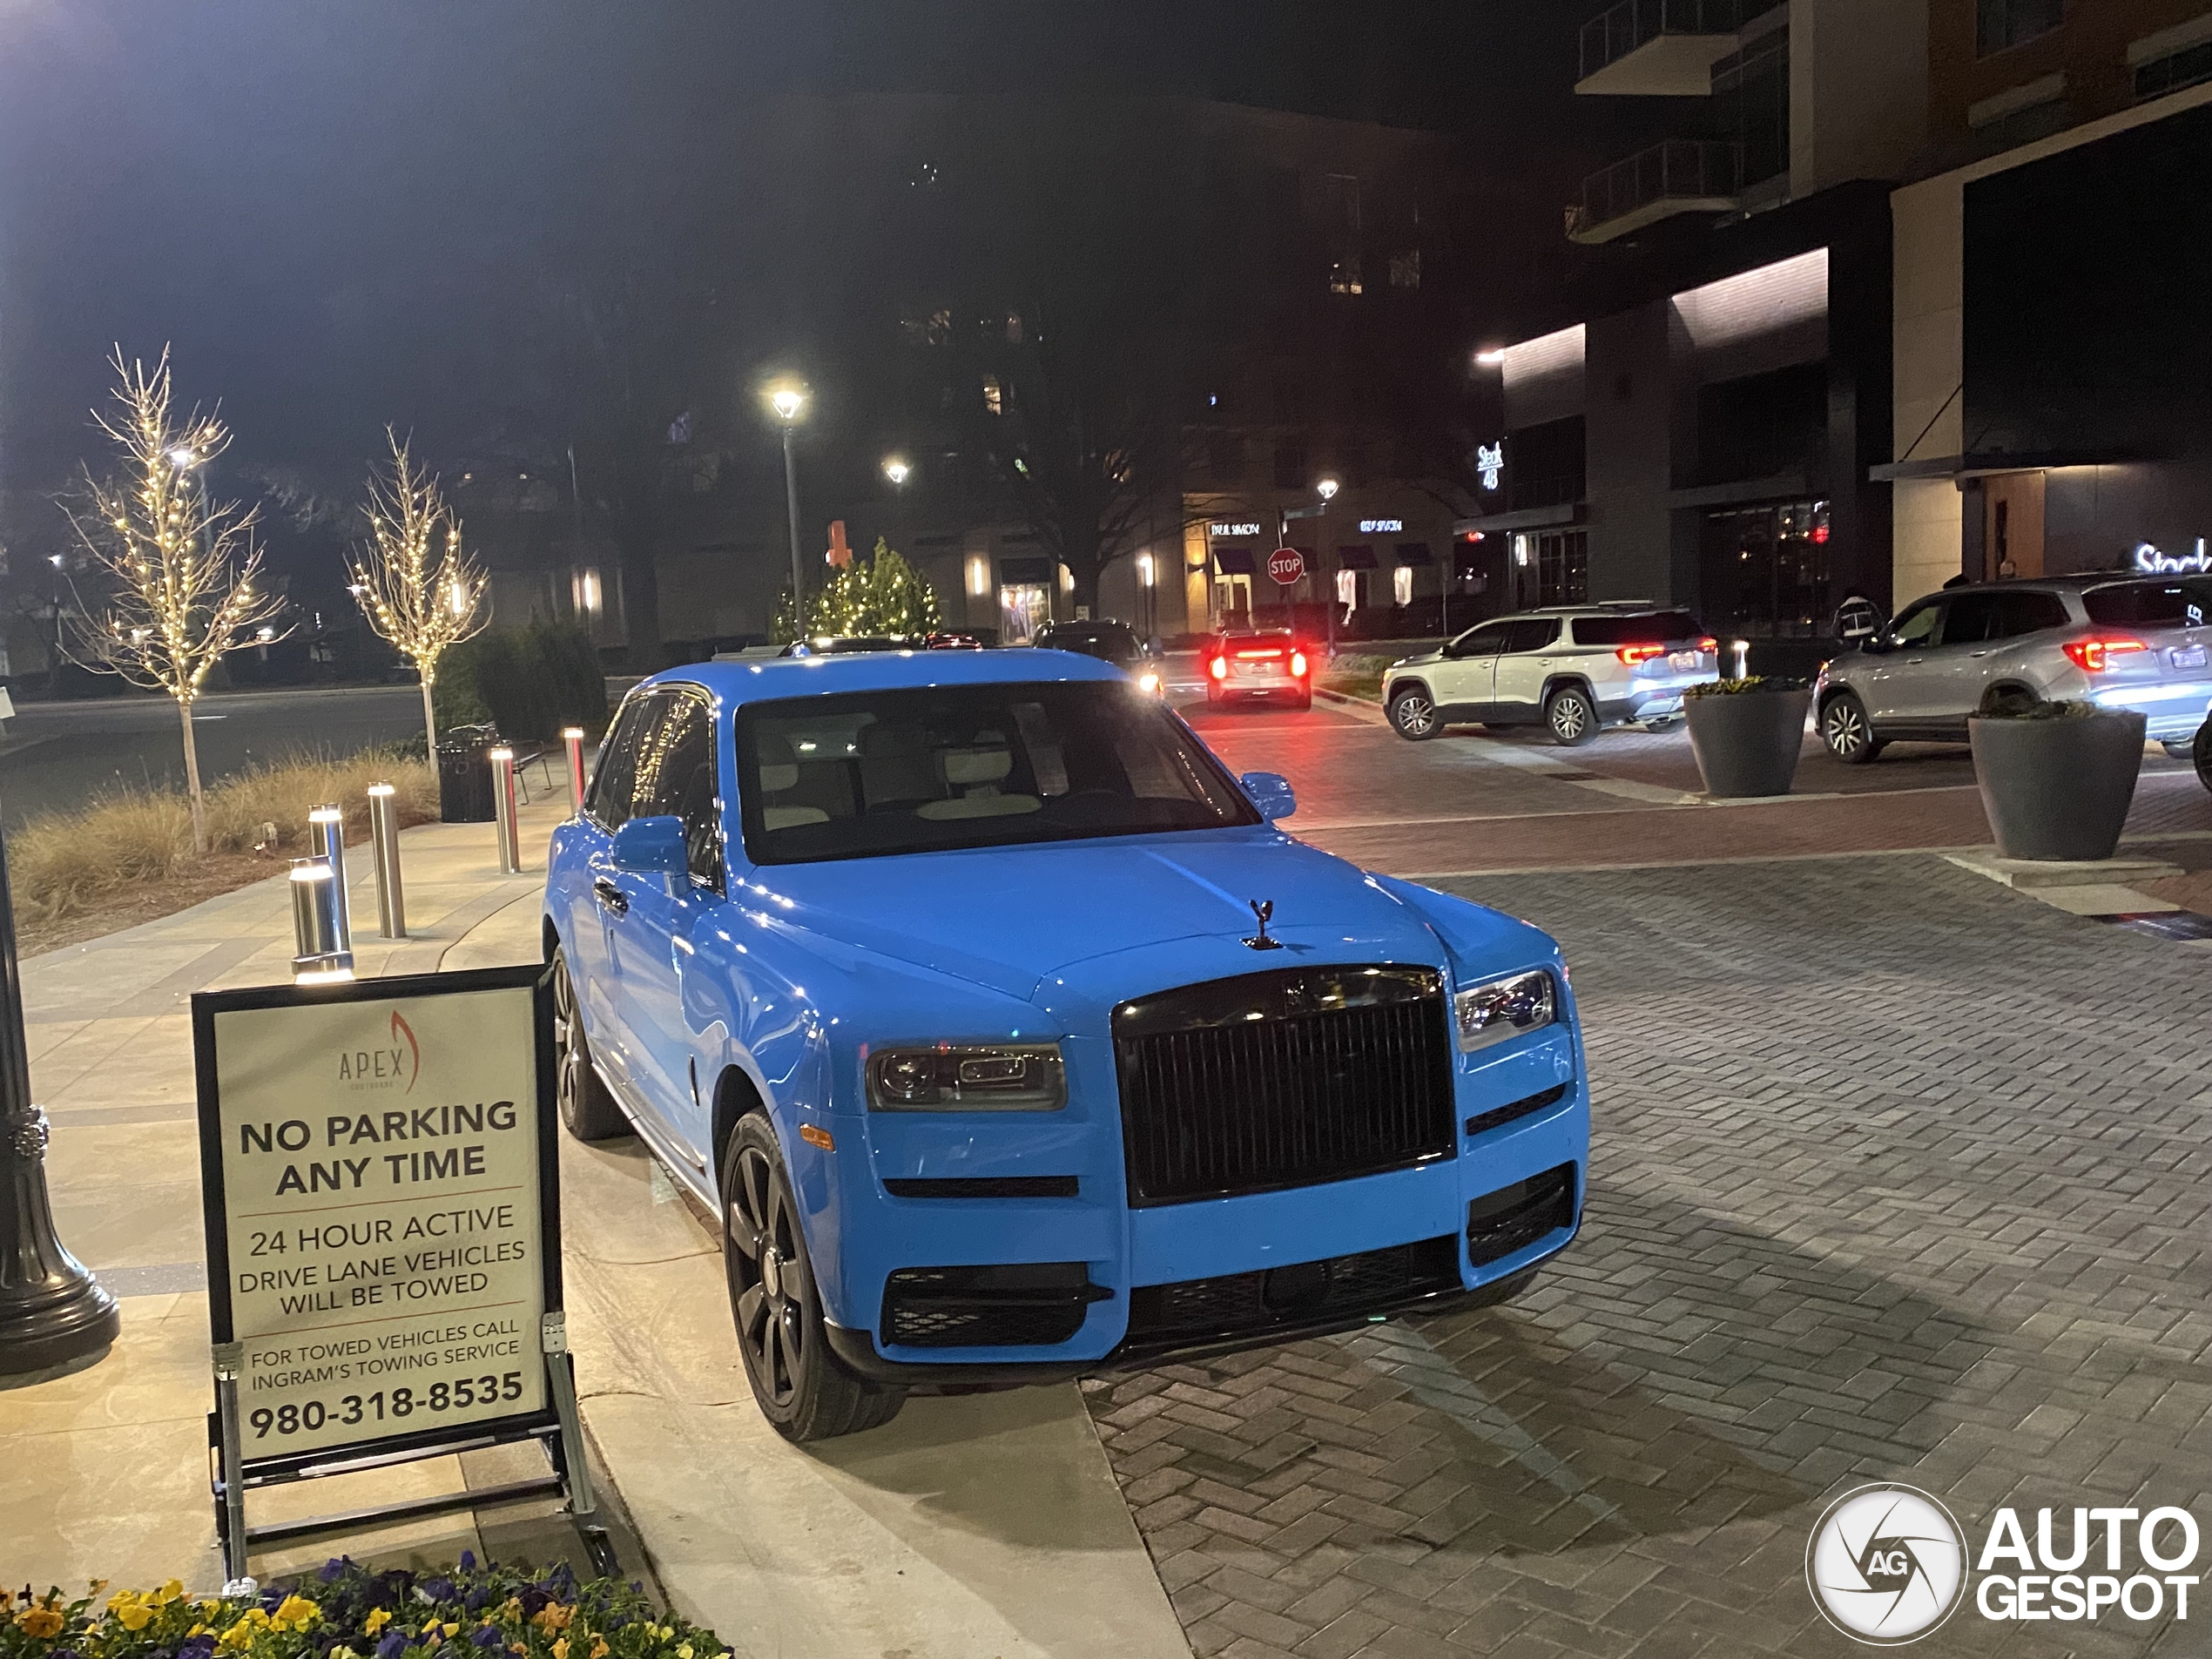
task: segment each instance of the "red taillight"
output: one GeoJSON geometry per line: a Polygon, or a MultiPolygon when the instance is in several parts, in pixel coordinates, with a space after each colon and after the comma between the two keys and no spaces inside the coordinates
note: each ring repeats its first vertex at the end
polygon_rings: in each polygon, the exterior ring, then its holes
{"type": "Polygon", "coordinates": [[[1305,677],[1309,670],[1307,659],[1302,651],[1293,651],[1291,659],[1291,671],[1293,677],[1301,678],[1305,677]]]}
{"type": "Polygon", "coordinates": [[[1226,678],[1228,665],[1224,657],[1215,657],[1209,664],[1209,671],[1213,678],[1218,680],[1226,678]]]}
{"type": "Polygon", "coordinates": [[[1664,646],[1654,644],[1633,644],[1618,647],[1616,656],[1624,664],[1632,665],[1649,661],[1666,654],[1664,646]]]}
{"type": "Polygon", "coordinates": [[[1240,650],[1236,653],[1239,661],[1278,659],[1284,653],[1278,647],[1252,650],[1240,650]]]}
{"type": "Polygon", "coordinates": [[[1708,654],[1716,654],[1718,641],[1714,637],[1703,637],[1696,641],[1696,648],[1701,652],[1708,654]]]}
{"type": "Polygon", "coordinates": [[[2067,642],[2061,646],[2066,656],[2087,673],[2101,673],[2111,665],[2107,658],[2114,655],[2144,651],[2148,648],[2141,641],[2123,635],[2067,642]]]}

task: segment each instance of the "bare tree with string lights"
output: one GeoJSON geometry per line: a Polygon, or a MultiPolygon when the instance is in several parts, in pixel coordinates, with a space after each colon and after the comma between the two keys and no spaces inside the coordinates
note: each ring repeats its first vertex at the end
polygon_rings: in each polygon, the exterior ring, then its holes
{"type": "Polygon", "coordinates": [[[439,660],[448,649],[481,631],[489,621],[484,573],[462,548],[461,523],[442,496],[437,479],[413,463],[407,442],[388,428],[392,459],[388,474],[371,473],[363,509],[372,533],[354,560],[352,590],[372,629],[415,666],[421,681],[427,738],[435,760],[435,729],[433,690],[439,660]]]}
{"type": "Polygon", "coordinates": [[[140,360],[125,361],[118,346],[111,361],[118,377],[112,414],[94,413],[97,424],[121,450],[121,475],[105,482],[85,471],[89,507],[68,514],[105,591],[93,606],[81,602],[71,657],[83,666],[170,696],[179,706],[195,853],[207,851],[204,799],[193,734],[192,709],[210,671],[231,651],[284,637],[285,600],[259,584],[262,550],[255,537],[257,514],[233,502],[209,503],[204,470],[228,447],[232,435],[215,413],[175,414],[168,348],[150,372],[140,360]]]}

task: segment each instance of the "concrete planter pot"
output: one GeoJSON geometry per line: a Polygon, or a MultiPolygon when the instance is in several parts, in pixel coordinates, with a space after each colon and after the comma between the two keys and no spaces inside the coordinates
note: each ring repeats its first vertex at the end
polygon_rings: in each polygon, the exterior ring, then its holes
{"type": "Polygon", "coordinates": [[[1979,793],[2000,851],[2006,858],[2033,860],[2094,860],[2112,857],[2128,815],[2141,764],[2147,721],[2141,712],[2106,710],[2081,718],[1970,718],[1968,727],[1979,793]]]}
{"type": "Polygon", "coordinates": [[[1692,746],[1708,794],[1720,799],[1783,795],[1790,792],[1801,752],[1811,694],[1809,688],[1760,690],[1688,698],[1684,704],[1692,746]]]}

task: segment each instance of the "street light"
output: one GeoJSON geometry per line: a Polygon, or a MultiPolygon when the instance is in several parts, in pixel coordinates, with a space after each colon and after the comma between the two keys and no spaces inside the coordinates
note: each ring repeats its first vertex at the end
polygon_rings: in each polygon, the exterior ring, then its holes
{"type": "Polygon", "coordinates": [[[1332,500],[1339,491],[1340,487],[1338,481],[1332,477],[1325,477],[1318,482],[1316,489],[1325,504],[1332,500]]]}
{"type": "Polygon", "coordinates": [[[893,455],[883,462],[883,472],[896,489],[901,489],[911,471],[909,465],[901,458],[893,455]]]}
{"type": "Polygon", "coordinates": [[[789,543],[793,591],[792,628],[795,639],[803,632],[805,573],[800,545],[793,442],[794,428],[805,408],[806,395],[802,387],[788,381],[770,386],[765,392],[770,407],[782,423],[782,444],[786,475],[789,543]]]}
{"type": "MultiPolygon", "coordinates": [[[[1324,590],[1326,637],[1325,660],[1332,663],[1336,655],[1336,615],[1337,596],[1334,590],[1334,573],[1326,570],[1322,556],[1320,536],[1316,536],[1316,560],[1325,567],[1315,573],[1324,590]]],[[[1325,516],[1327,506],[1339,492],[1340,486],[1336,477],[1325,475],[1316,482],[1316,489],[1323,503],[1319,512],[1325,516]]]]}

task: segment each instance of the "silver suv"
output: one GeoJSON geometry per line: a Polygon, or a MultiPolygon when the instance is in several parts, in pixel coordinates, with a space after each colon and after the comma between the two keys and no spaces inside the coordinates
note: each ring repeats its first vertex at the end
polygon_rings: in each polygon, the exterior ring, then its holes
{"type": "Polygon", "coordinates": [[[1604,725],[1638,720],[1661,725],[1681,716],[1685,687],[1716,677],[1716,642],[1688,612],[1635,601],[1533,610],[1481,624],[1432,651],[1400,660],[1386,670],[1381,688],[1392,726],[1409,741],[1431,738],[1455,721],[1491,725],[1541,724],[1557,743],[1572,746],[1588,742],[1604,725]]]}
{"type": "Polygon", "coordinates": [[[1818,729],[1831,754],[1848,763],[1869,762],[1892,739],[1965,741],[1967,718],[1991,691],[2014,691],[2050,699],[2083,699],[2146,714],[2148,736],[2184,754],[2211,707],[2212,577],[2142,577],[2108,573],[1961,586],[1921,598],[1850,652],[1825,664],[1815,685],[1818,729]]]}

